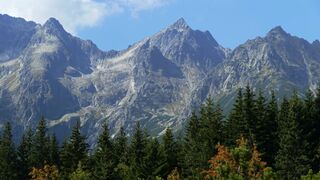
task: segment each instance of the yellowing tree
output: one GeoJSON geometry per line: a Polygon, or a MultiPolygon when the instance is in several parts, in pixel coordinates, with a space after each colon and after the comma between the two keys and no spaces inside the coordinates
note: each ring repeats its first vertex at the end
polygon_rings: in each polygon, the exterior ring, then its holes
{"type": "Polygon", "coordinates": [[[266,163],[261,160],[261,155],[258,151],[256,145],[254,145],[252,152],[250,161],[249,162],[248,173],[249,177],[250,177],[254,179],[258,179],[263,177],[263,173],[265,169],[266,163]]]}
{"type": "Polygon", "coordinates": [[[168,174],[167,180],[180,180],[180,175],[177,168],[174,168],[169,175],[168,174]]]}
{"type": "Polygon", "coordinates": [[[243,138],[237,139],[237,147],[230,150],[226,147],[222,145],[218,144],[216,147],[217,151],[217,154],[209,160],[210,167],[209,170],[204,171],[205,177],[207,179],[213,179],[211,178],[218,179],[263,179],[266,171],[269,178],[271,173],[272,175],[271,169],[266,167],[266,163],[261,160],[260,154],[257,150],[256,145],[251,150],[248,145],[247,140],[243,138]]]}
{"type": "Polygon", "coordinates": [[[43,168],[35,168],[34,166],[29,174],[30,175],[32,180],[57,180],[59,175],[59,173],[58,168],[54,165],[49,165],[45,164],[43,168]]]}
{"type": "Polygon", "coordinates": [[[210,169],[207,171],[204,172],[207,174],[206,178],[213,177],[226,177],[235,169],[236,165],[236,163],[234,159],[228,149],[228,148],[220,144],[218,144],[217,146],[216,144],[217,153],[214,157],[209,160],[210,165],[210,169]]]}

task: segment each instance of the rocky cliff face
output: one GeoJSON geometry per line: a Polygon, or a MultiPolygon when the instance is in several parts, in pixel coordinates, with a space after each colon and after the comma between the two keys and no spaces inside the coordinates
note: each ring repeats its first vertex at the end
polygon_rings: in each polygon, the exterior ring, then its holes
{"type": "Polygon", "coordinates": [[[233,50],[225,49],[216,42],[209,32],[194,30],[182,19],[152,36],[146,38],[122,51],[102,52],[90,41],[85,41],[75,37],[66,32],[57,20],[51,18],[43,25],[4,15],[0,15],[0,123],[11,120],[18,134],[29,126],[34,126],[42,114],[48,119],[50,130],[56,132],[60,139],[64,138],[67,134],[68,130],[75,121],[80,120],[84,132],[88,134],[88,141],[93,143],[100,130],[101,124],[108,120],[114,134],[122,125],[130,132],[137,121],[149,129],[153,135],[160,135],[166,127],[170,126],[177,130],[182,127],[191,109],[200,105],[209,94],[221,102],[224,107],[231,107],[232,97],[237,88],[244,86],[248,83],[265,90],[272,88],[282,94],[288,93],[294,88],[303,91],[308,88],[315,89],[320,77],[320,41],[310,43],[300,38],[292,36],[279,27],[272,29],[266,36],[247,41],[233,50]]]}

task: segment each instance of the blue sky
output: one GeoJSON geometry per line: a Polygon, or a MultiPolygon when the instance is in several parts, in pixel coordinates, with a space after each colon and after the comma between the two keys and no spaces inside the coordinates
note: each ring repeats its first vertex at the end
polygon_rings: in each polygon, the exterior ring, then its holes
{"type": "Polygon", "coordinates": [[[310,41],[320,38],[320,1],[314,0],[174,0],[174,1],[156,9],[140,12],[137,17],[131,16],[129,12],[118,14],[105,18],[101,24],[96,27],[81,30],[78,34],[80,37],[93,40],[101,49],[122,49],[146,36],[152,35],[161,29],[173,23],[180,17],[184,17],[190,26],[195,29],[205,30],[209,30],[217,41],[222,45],[226,47],[233,48],[249,39],[255,38],[257,36],[263,36],[273,27],[280,25],[289,33],[302,37],[310,41]]]}
{"type": "Polygon", "coordinates": [[[233,48],[249,39],[255,38],[257,36],[263,36],[273,27],[280,25],[288,32],[292,34],[306,39],[311,42],[316,39],[320,39],[320,0],[10,0],[10,1],[0,1],[0,13],[21,17],[41,23],[50,17],[54,17],[58,19],[68,31],[84,39],[90,39],[95,43],[103,50],[108,50],[113,49],[120,50],[125,48],[131,44],[155,33],[173,23],[182,16],[193,29],[209,30],[217,41],[224,47],[233,48]]]}

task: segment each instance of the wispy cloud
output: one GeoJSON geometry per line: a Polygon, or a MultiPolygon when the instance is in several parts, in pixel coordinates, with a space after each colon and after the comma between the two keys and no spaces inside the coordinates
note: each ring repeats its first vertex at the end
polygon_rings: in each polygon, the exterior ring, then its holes
{"type": "Polygon", "coordinates": [[[64,26],[69,32],[75,33],[79,28],[95,26],[106,17],[119,13],[129,11],[133,16],[137,16],[139,12],[156,8],[160,7],[170,2],[172,0],[10,0],[8,1],[0,1],[0,13],[4,14],[8,14],[13,16],[22,17],[28,20],[32,20],[40,23],[44,23],[48,18],[53,17],[57,18],[64,26]]]}
{"type": "Polygon", "coordinates": [[[132,11],[130,12],[136,13],[140,11],[152,9],[163,6],[164,5],[170,2],[172,0],[119,0],[118,2],[122,4],[123,7],[126,7],[130,9],[132,11]]]}

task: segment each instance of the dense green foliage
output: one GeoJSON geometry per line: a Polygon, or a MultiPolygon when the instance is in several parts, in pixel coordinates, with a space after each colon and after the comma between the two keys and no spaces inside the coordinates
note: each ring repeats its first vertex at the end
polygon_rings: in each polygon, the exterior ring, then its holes
{"type": "Polygon", "coordinates": [[[58,142],[54,134],[48,133],[45,119],[41,118],[35,130],[30,129],[26,130],[18,146],[13,143],[10,123],[6,123],[2,128],[2,133],[0,137],[0,179],[28,179],[38,177],[57,177],[61,179],[164,179],[253,179],[319,179],[319,174],[320,166],[320,87],[315,94],[309,91],[303,96],[299,96],[296,92],[290,97],[286,97],[278,101],[273,91],[268,94],[261,91],[256,93],[248,86],[244,89],[239,89],[233,108],[228,116],[224,117],[222,108],[209,97],[198,111],[193,111],[185,127],[183,137],[176,138],[172,130],[168,127],[161,138],[156,138],[149,136],[147,131],[137,123],[132,135],[128,137],[123,128],[111,139],[108,124],[104,124],[94,150],[89,150],[85,135],[81,133],[80,123],[78,121],[73,127],[71,135],[63,142],[58,142]]]}

